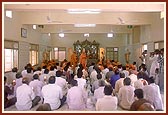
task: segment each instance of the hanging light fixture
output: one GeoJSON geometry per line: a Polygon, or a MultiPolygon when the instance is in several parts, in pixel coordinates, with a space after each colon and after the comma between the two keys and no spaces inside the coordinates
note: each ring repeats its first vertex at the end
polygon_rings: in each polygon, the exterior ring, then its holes
{"type": "Polygon", "coordinates": [[[114,34],[111,32],[107,34],[107,37],[111,37],[112,38],[114,34]]]}

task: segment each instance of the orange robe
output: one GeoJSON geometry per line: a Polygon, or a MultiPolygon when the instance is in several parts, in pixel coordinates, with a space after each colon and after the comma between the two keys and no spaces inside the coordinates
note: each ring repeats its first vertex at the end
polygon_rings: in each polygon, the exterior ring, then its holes
{"type": "Polygon", "coordinates": [[[72,66],[74,66],[72,68],[74,69],[76,67],[77,63],[77,57],[76,53],[73,53],[71,56],[71,61],[70,61],[72,66]]]}
{"type": "Polygon", "coordinates": [[[87,61],[86,63],[87,59],[86,53],[83,52],[80,56],[79,63],[83,65],[84,68],[86,68],[86,65],[87,61]]]}

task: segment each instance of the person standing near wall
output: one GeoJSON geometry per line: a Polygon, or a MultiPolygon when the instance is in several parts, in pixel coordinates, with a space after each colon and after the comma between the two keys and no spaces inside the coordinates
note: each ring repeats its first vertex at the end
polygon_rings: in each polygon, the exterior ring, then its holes
{"type": "Polygon", "coordinates": [[[164,49],[163,47],[160,51],[160,56],[159,57],[161,58],[158,59],[159,67],[159,85],[161,93],[164,92],[164,49]]]}

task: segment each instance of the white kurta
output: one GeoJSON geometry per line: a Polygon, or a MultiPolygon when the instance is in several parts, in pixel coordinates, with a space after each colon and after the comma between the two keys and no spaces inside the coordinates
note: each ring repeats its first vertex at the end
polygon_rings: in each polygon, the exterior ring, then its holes
{"type": "Polygon", "coordinates": [[[23,70],[21,73],[23,77],[27,74],[27,70],[23,70]]]}
{"type": "Polygon", "coordinates": [[[46,85],[42,87],[42,95],[44,99],[44,103],[49,103],[51,107],[52,110],[58,109],[61,104],[60,99],[62,99],[63,96],[61,87],[55,84],[50,84],[46,85]]]}
{"type": "Polygon", "coordinates": [[[132,74],[128,76],[131,80],[131,85],[134,86],[134,82],[138,80],[137,77],[137,75],[133,74],[132,74]]]}
{"type": "Polygon", "coordinates": [[[85,109],[86,105],[87,97],[86,92],[85,94],[84,90],[80,90],[82,89],[76,86],[73,86],[75,87],[71,87],[68,91],[67,96],[67,102],[69,109],[74,110],[81,110],[85,109]]]}
{"type": "Polygon", "coordinates": [[[56,76],[56,72],[53,70],[54,71],[49,71],[49,74],[48,72],[49,76],[56,76]]]}
{"type": "Polygon", "coordinates": [[[16,79],[16,85],[14,87],[14,96],[16,96],[16,91],[18,87],[22,85],[22,78],[18,78],[20,79],[16,79]]]}
{"type": "Polygon", "coordinates": [[[102,70],[102,72],[104,75],[105,77],[106,75],[109,71],[109,70],[110,69],[106,68],[102,70]]]}
{"type": "Polygon", "coordinates": [[[99,98],[103,98],[104,96],[104,86],[100,87],[94,91],[94,95],[92,99],[93,103],[96,104],[96,103],[99,98]]]}
{"type": "Polygon", "coordinates": [[[133,86],[129,85],[130,86],[124,86],[119,89],[118,97],[119,101],[119,105],[123,108],[129,110],[131,105],[134,101],[134,92],[135,88],[133,86]]]}
{"type": "Polygon", "coordinates": [[[153,83],[149,85],[145,85],[143,88],[144,94],[144,98],[148,100],[149,101],[154,105],[155,109],[159,109],[163,110],[163,105],[161,96],[159,86],[154,83],[153,83]]]}
{"type": "Polygon", "coordinates": [[[128,77],[129,75],[129,71],[125,70],[121,71],[125,74],[125,77],[128,77]]]}
{"type": "Polygon", "coordinates": [[[76,81],[77,79],[78,87],[81,87],[79,88],[84,89],[86,86],[86,80],[82,78],[77,78],[76,81]]]}
{"type": "Polygon", "coordinates": [[[110,96],[105,95],[104,97],[97,100],[96,107],[96,111],[113,111],[117,110],[117,106],[118,102],[117,97],[113,96],[110,95],[110,96]]]}
{"type": "Polygon", "coordinates": [[[93,70],[90,75],[91,84],[92,86],[93,82],[97,80],[97,74],[96,70],[93,70]]]}
{"type": "Polygon", "coordinates": [[[15,104],[17,109],[20,110],[30,110],[32,106],[32,101],[35,97],[35,95],[31,87],[26,84],[23,84],[17,88],[16,93],[17,100],[16,104],[15,104]]]}
{"type": "Polygon", "coordinates": [[[50,76],[48,75],[50,74],[43,74],[39,76],[40,82],[41,80],[44,84],[45,82],[48,83],[48,80],[50,76]]]}
{"type": "Polygon", "coordinates": [[[42,97],[41,92],[41,90],[43,86],[44,85],[42,81],[36,80],[34,80],[30,82],[29,85],[32,89],[33,87],[33,90],[35,94],[35,96],[39,96],[42,97]]]}
{"type": "Polygon", "coordinates": [[[67,83],[65,79],[61,77],[56,77],[56,79],[55,83],[62,88],[63,95],[65,95],[67,92],[68,86],[67,88],[67,83]]]}
{"type": "Polygon", "coordinates": [[[154,77],[155,76],[155,72],[156,68],[159,68],[158,58],[157,55],[153,55],[155,56],[154,57],[149,59],[153,62],[152,63],[150,69],[150,77],[153,76],[154,77]]]}
{"type": "Polygon", "coordinates": [[[134,82],[134,85],[135,89],[140,89],[138,88],[142,89],[144,86],[144,82],[147,86],[148,84],[148,82],[142,78],[138,79],[138,80],[134,82]]]}

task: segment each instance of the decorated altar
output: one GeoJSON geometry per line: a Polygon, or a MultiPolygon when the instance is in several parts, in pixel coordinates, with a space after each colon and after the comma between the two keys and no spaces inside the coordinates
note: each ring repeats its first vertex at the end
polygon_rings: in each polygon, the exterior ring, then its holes
{"type": "Polygon", "coordinates": [[[96,63],[99,58],[98,57],[99,43],[98,43],[94,40],[93,42],[89,41],[86,39],[85,41],[81,41],[77,40],[78,41],[74,42],[73,46],[74,44],[74,52],[75,50],[78,57],[81,55],[83,49],[85,49],[85,50],[87,57],[87,65],[89,65],[92,63],[90,62],[95,62],[96,63]]]}

